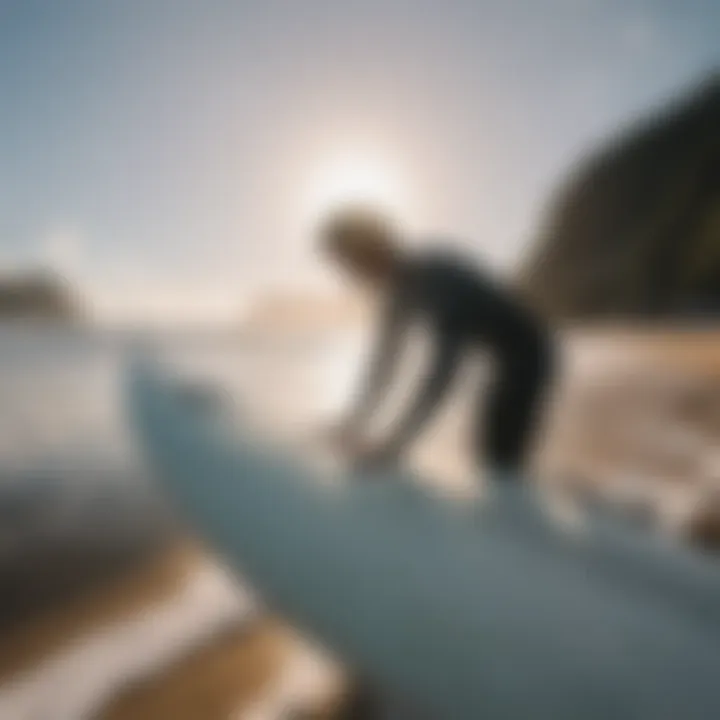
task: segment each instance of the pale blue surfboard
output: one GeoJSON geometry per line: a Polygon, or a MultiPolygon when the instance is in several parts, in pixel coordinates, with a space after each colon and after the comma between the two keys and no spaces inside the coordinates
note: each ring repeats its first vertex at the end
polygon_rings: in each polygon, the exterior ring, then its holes
{"type": "Polygon", "coordinates": [[[713,563],[690,552],[622,529],[600,528],[581,537],[570,536],[538,520],[529,524],[437,497],[396,478],[377,483],[342,477],[331,483],[306,460],[257,437],[250,427],[229,422],[220,407],[153,365],[138,363],[128,370],[127,399],[131,422],[158,479],[192,525],[226,563],[247,579],[272,607],[368,678],[393,702],[421,709],[427,717],[440,719],[667,720],[720,718],[720,581],[713,563]]]}

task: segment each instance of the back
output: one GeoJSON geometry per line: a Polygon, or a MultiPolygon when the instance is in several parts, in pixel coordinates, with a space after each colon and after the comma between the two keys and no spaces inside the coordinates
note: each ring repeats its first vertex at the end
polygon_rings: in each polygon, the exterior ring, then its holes
{"type": "Polygon", "coordinates": [[[430,249],[415,256],[410,263],[411,293],[415,307],[432,328],[439,331],[463,335],[470,341],[478,341],[489,344],[498,350],[516,352],[527,344],[534,344],[545,335],[543,324],[506,288],[470,258],[454,252],[441,249],[430,249]]]}

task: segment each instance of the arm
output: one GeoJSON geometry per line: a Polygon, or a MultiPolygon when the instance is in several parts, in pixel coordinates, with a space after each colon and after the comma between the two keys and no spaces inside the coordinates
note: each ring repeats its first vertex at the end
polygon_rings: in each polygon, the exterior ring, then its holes
{"type": "Polygon", "coordinates": [[[445,334],[438,339],[432,364],[426,380],[410,409],[398,424],[390,439],[385,445],[391,454],[399,451],[414,438],[439,404],[455,375],[459,362],[461,343],[460,336],[453,334],[445,334]]]}
{"type": "Polygon", "coordinates": [[[407,303],[400,293],[391,298],[382,318],[380,330],[364,384],[354,408],[350,414],[346,425],[352,428],[357,428],[369,420],[391,378],[395,367],[401,344],[408,326],[409,307],[407,303]]]}

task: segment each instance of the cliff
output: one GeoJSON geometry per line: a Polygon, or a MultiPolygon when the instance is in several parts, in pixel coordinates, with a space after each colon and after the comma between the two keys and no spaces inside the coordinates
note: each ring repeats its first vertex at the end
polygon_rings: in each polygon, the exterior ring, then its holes
{"type": "Polygon", "coordinates": [[[521,283],[534,304],[554,317],[572,320],[623,318],[664,318],[711,314],[720,317],[720,75],[716,75],[688,95],[672,103],[670,107],[630,128],[578,167],[558,193],[528,263],[522,268],[521,283]]]}

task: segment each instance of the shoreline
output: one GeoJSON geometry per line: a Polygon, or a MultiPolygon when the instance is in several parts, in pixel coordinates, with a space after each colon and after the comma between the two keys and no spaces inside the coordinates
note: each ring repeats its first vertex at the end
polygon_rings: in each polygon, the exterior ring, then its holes
{"type": "MultiPolygon", "coordinates": [[[[53,477],[43,487],[30,485],[18,495],[9,487],[25,487],[21,481],[0,486],[0,511],[9,518],[0,541],[0,625],[5,641],[0,649],[0,698],[53,661],[115,628],[142,628],[141,618],[158,610],[172,612],[182,601],[187,581],[212,564],[145,482],[125,482],[124,476],[110,485],[103,485],[103,475],[85,484],[53,477]],[[52,485],[52,493],[44,494],[44,487],[52,485]]],[[[633,372],[598,385],[589,405],[578,408],[597,453],[604,453],[603,437],[607,442],[607,458],[617,458],[619,467],[603,472],[597,490],[611,494],[610,480],[626,466],[648,473],[654,494],[662,494],[652,464],[669,472],[677,463],[681,491],[687,494],[700,479],[681,473],[698,454],[682,445],[683,438],[702,440],[700,433],[720,407],[720,332],[644,333],[638,335],[590,332],[576,336],[580,344],[587,339],[591,356],[608,345],[628,350],[633,372]],[[622,428],[628,405],[639,414],[637,424],[655,420],[679,431],[658,447],[647,448],[647,458],[635,441],[626,449],[624,443],[629,437],[622,428]],[[611,405],[603,415],[601,400],[611,405]]],[[[254,708],[264,693],[269,693],[290,657],[292,645],[280,621],[262,617],[237,625],[210,622],[205,616],[206,627],[187,648],[180,648],[144,674],[124,675],[107,691],[103,705],[91,716],[106,720],[153,720],[164,717],[191,720],[244,720],[244,708],[254,708]]],[[[559,449],[565,457],[574,449],[589,463],[594,456],[576,438],[559,449]]],[[[17,720],[82,720],[39,713],[7,716],[17,720]]],[[[56,693],[73,693],[87,681],[79,672],[56,693]]],[[[88,665],[89,674],[108,672],[88,665]]],[[[146,660],[141,649],[136,660],[141,666],[146,660]]]]}

